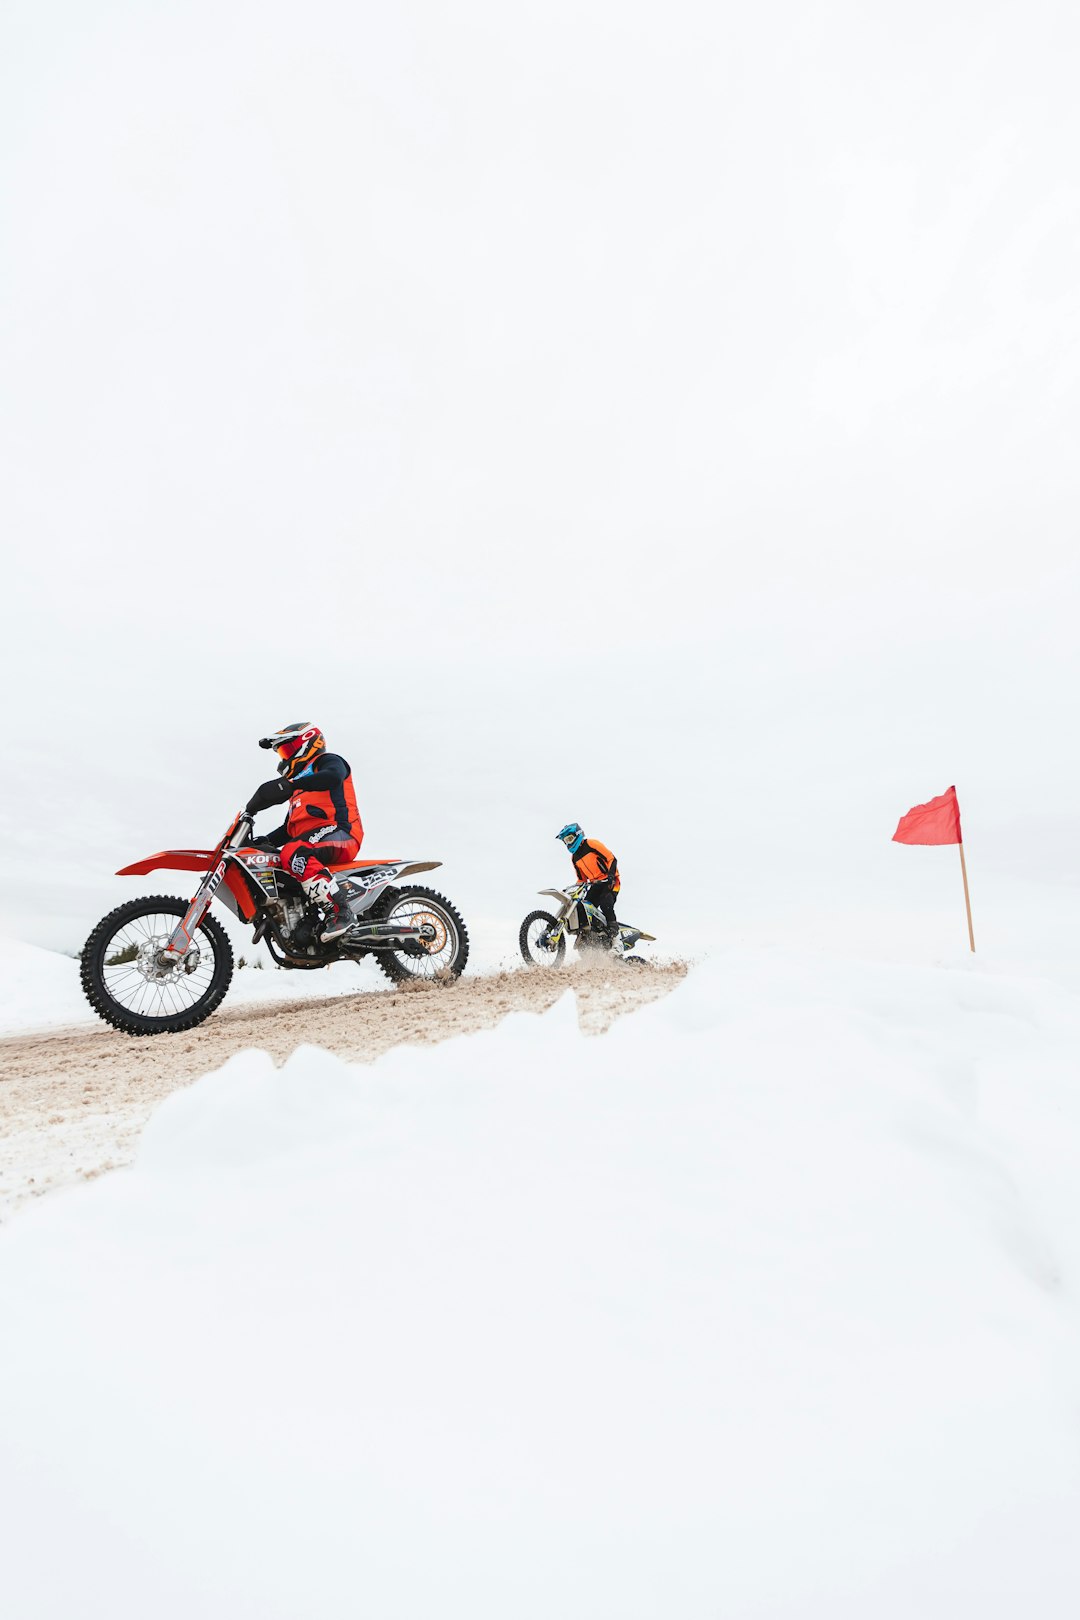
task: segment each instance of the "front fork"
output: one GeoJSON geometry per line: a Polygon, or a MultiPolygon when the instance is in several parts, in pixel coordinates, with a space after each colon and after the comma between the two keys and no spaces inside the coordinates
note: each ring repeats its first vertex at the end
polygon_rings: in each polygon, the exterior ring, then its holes
{"type": "Polygon", "coordinates": [[[252,832],[252,819],[244,810],[237,815],[217,850],[216,862],[201,883],[184,916],[171,935],[159,958],[162,966],[171,965],[186,959],[195,948],[194,937],[225,875],[228,851],[252,832]]]}
{"type": "Polygon", "coordinates": [[[162,963],[176,963],[187,957],[194,946],[194,936],[207,911],[218,888],[223,880],[226,868],[226,859],[222,857],[201,883],[184,916],[174,930],[160,956],[162,963]]]}

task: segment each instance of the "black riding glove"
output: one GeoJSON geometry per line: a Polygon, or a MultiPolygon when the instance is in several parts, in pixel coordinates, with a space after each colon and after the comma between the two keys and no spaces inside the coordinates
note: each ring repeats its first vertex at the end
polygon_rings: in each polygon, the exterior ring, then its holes
{"type": "Polygon", "coordinates": [[[291,796],[292,788],[287,778],[281,777],[266,782],[259,787],[249,800],[245,808],[248,815],[253,816],[263,809],[282,802],[291,796]]]}

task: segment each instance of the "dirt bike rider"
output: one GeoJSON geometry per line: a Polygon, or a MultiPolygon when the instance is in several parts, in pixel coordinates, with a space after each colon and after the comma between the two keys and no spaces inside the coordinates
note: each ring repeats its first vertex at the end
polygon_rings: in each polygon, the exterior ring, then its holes
{"type": "Polygon", "coordinates": [[[355,861],[364,834],[355,799],[350,766],[340,755],[327,753],[323,732],[311,723],[293,723],[258,741],[261,748],[274,748],[280,757],[279,776],[261,785],[247,803],[246,812],[253,817],[263,809],[290,799],[286,821],[262,841],[280,849],[282,866],[298,879],[307,896],[326,912],[319,937],[325,944],[341,938],[356,922],[344,898],[339,896],[330,868],[355,861]]]}
{"type": "Polygon", "coordinates": [[[556,835],[570,852],[577,878],[590,884],[588,900],[599,908],[605,919],[611,944],[618,938],[619,927],[615,914],[615,898],[622,889],[617,860],[608,847],[596,840],[587,840],[579,824],[569,822],[556,835]]]}

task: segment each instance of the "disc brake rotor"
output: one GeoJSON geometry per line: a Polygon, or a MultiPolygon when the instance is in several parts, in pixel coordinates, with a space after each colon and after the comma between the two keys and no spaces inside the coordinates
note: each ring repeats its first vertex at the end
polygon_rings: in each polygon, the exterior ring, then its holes
{"type": "Polygon", "coordinates": [[[173,982],[195,972],[199,965],[201,952],[197,946],[193,946],[184,957],[162,962],[162,954],[168,944],[169,936],[161,935],[145,940],[139,947],[136,959],[136,967],[146,981],[153,983],[173,982]]]}
{"type": "Polygon", "coordinates": [[[447,945],[448,933],[445,922],[437,913],[430,911],[422,911],[413,914],[409,920],[410,925],[432,931],[420,941],[425,951],[432,955],[438,954],[447,945]]]}

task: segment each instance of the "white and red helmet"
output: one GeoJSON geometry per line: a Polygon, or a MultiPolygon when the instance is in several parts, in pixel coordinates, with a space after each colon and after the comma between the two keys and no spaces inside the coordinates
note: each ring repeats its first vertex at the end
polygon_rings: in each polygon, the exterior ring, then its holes
{"type": "Polygon", "coordinates": [[[326,744],[322,730],[310,723],[293,723],[259,740],[260,748],[274,748],[281,757],[278,772],[290,779],[304,769],[319,754],[325,751],[326,744]]]}

